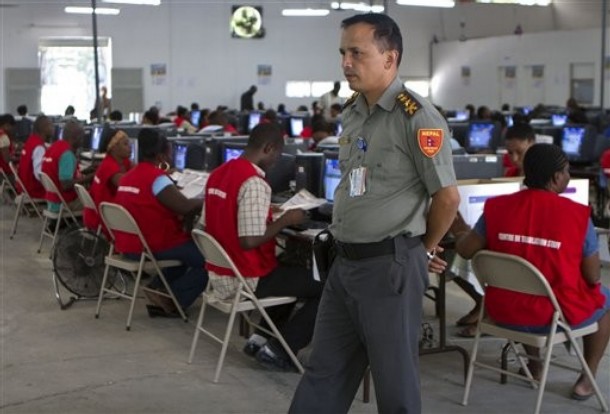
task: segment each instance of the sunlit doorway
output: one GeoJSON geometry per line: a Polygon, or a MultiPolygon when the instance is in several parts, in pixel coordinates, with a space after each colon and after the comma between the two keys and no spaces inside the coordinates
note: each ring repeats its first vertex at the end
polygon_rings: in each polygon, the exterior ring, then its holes
{"type": "MultiPolygon", "coordinates": [[[[92,38],[83,37],[81,38],[49,38],[41,39],[39,43],[39,59],[41,71],[41,112],[50,115],[63,115],[67,106],[72,105],[75,109],[75,114],[78,119],[88,120],[90,112],[94,107],[96,98],[94,65],[93,42],[92,38]]],[[[98,38],[98,59],[100,86],[106,86],[109,92],[111,91],[111,73],[112,63],[111,42],[109,38],[98,38]]]]}

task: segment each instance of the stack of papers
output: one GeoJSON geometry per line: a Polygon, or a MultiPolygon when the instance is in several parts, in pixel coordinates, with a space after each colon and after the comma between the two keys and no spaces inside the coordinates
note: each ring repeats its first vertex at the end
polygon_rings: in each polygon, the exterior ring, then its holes
{"type": "Polygon", "coordinates": [[[210,173],[186,169],[182,172],[175,171],[170,176],[176,183],[183,195],[188,198],[203,198],[205,188],[210,173]]]}
{"type": "Polygon", "coordinates": [[[281,212],[274,214],[273,219],[275,220],[281,216],[285,212],[292,209],[299,209],[308,210],[316,208],[322,205],[327,203],[327,200],[322,198],[318,198],[305,189],[302,189],[287,201],[280,206],[281,212]]]}

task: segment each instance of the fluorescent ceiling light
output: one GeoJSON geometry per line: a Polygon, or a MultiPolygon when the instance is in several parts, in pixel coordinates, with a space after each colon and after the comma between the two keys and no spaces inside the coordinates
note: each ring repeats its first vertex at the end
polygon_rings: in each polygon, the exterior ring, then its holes
{"type": "Polygon", "coordinates": [[[299,17],[310,17],[327,16],[331,12],[327,9],[317,9],[308,8],[304,9],[286,9],[282,10],[282,16],[299,17]]]}
{"type": "Polygon", "coordinates": [[[101,0],[105,3],[111,3],[126,4],[143,5],[147,5],[158,6],[161,4],[161,0],[101,0]]]}
{"type": "Polygon", "coordinates": [[[345,10],[352,10],[361,12],[365,12],[380,13],[384,11],[384,6],[380,5],[369,5],[365,3],[361,2],[347,2],[341,1],[339,2],[332,2],[331,7],[336,10],[338,9],[345,10]]]}
{"type": "Polygon", "coordinates": [[[400,5],[411,6],[439,7],[446,8],[452,8],[456,5],[454,0],[397,0],[396,3],[400,5]]]}
{"type": "Polygon", "coordinates": [[[482,3],[505,4],[512,4],[530,6],[549,6],[553,0],[474,0],[478,3],[482,3]]]}
{"type": "MultiPolygon", "coordinates": [[[[69,6],[64,9],[66,13],[77,14],[92,14],[94,10],[90,7],[71,7],[69,6]]],[[[117,15],[121,12],[119,9],[111,8],[96,8],[95,11],[97,15],[117,15]]]]}

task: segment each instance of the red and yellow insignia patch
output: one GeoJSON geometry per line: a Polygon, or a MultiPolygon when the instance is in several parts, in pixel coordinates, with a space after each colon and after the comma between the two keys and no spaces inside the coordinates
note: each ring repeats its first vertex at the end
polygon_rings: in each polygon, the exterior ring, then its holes
{"type": "Polygon", "coordinates": [[[444,132],[442,129],[418,129],[418,143],[421,150],[424,155],[431,158],[435,156],[440,150],[443,142],[444,132]]]}

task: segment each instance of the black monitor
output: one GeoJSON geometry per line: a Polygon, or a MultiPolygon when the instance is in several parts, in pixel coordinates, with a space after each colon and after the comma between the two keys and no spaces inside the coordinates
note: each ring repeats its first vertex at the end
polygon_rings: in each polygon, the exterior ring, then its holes
{"type": "Polygon", "coordinates": [[[252,111],[249,113],[248,120],[248,132],[251,132],[260,122],[262,116],[261,112],[256,111],[252,111]]]}
{"type": "Polygon", "coordinates": [[[561,137],[561,148],[566,154],[570,162],[577,163],[587,163],[593,161],[592,157],[595,146],[595,133],[592,127],[587,125],[571,125],[567,126],[564,126],[561,137]]]}
{"type": "Polygon", "coordinates": [[[297,137],[301,136],[301,134],[304,128],[304,118],[300,117],[296,117],[292,116],[291,118],[290,116],[290,136],[293,137],[297,137]]]}
{"type": "Polygon", "coordinates": [[[99,151],[99,148],[101,141],[103,130],[103,126],[99,125],[93,127],[91,134],[91,140],[90,149],[94,151],[99,151]]]}
{"type": "Polygon", "coordinates": [[[464,155],[453,155],[453,164],[457,180],[458,179],[488,179],[501,177],[504,175],[502,159],[502,155],[490,154],[466,154],[464,155]]]}
{"type": "Polygon", "coordinates": [[[131,154],[130,159],[133,165],[137,164],[139,161],[139,149],[138,142],[137,138],[129,138],[129,142],[131,150],[131,154]]]}
{"type": "Polygon", "coordinates": [[[193,111],[192,111],[190,115],[190,123],[196,128],[198,128],[200,123],[201,111],[197,110],[193,111]]]}
{"type": "Polygon", "coordinates": [[[269,170],[266,174],[266,178],[274,194],[285,192],[290,189],[290,181],[295,180],[296,160],[295,155],[282,153],[281,156],[269,170]]]}
{"type": "Polygon", "coordinates": [[[334,200],[334,196],[335,190],[339,183],[341,178],[341,173],[339,165],[338,154],[337,152],[328,152],[324,153],[324,157],[325,155],[324,164],[323,182],[324,192],[324,198],[331,204],[334,200]]]}
{"type": "Polygon", "coordinates": [[[568,117],[567,114],[556,113],[551,115],[551,121],[553,126],[558,127],[563,127],[567,122],[568,117]]]}
{"type": "Polygon", "coordinates": [[[222,142],[222,163],[224,163],[234,159],[238,158],[242,155],[247,144],[240,143],[222,142]]]}
{"type": "Polygon", "coordinates": [[[324,166],[324,160],[325,158],[323,153],[304,153],[302,154],[297,154],[295,160],[296,167],[295,176],[295,190],[298,191],[304,188],[317,197],[322,197],[324,194],[322,182],[322,177],[324,166]]]}
{"type": "Polygon", "coordinates": [[[466,145],[464,146],[470,151],[478,151],[482,150],[493,149],[495,144],[496,126],[495,122],[471,122],[469,128],[466,145]]]}
{"type": "Polygon", "coordinates": [[[187,150],[186,157],[186,168],[201,171],[205,170],[205,162],[206,148],[204,143],[199,142],[189,143],[187,150]]]}
{"type": "Polygon", "coordinates": [[[183,171],[186,167],[186,158],[188,146],[188,143],[184,142],[176,142],[178,141],[172,143],[172,158],[174,166],[178,171],[183,171]]]}

